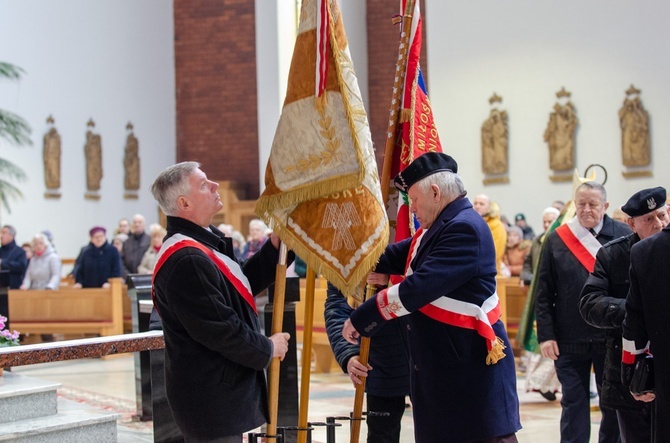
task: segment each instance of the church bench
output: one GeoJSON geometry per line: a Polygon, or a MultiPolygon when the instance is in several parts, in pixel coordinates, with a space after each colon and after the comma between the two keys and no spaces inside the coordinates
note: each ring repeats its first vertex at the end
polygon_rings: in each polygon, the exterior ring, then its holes
{"type": "Polygon", "coordinates": [[[123,304],[123,280],[119,278],[110,278],[110,288],[82,288],[62,287],[55,291],[47,290],[9,290],[8,298],[9,310],[9,329],[18,331],[23,334],[98,334],[102,336],[121,335],[124,331],[123,304]]]}

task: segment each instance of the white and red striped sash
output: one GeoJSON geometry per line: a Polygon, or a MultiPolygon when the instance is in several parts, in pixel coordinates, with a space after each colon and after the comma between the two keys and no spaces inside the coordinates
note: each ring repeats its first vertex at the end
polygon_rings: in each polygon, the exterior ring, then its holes
{"type": "Polygon", "coordinates": [[[258,315],[256,306],[249,281],[242,271],[238,263],[221,253],[213,250],[192,238],[182,234],[175,234],[164,242],[157,255],[156,262],[153,274],[153,280],[162,266],[168,259],[173,254],[179,250],[188,247],[196,248],[206,254],[234,287],[241,296],[253,310],[256,315],[258,315]]]}
{"type": "MultiPolygon", "coordinates": [[[[454,326],[474,330],[481,336],[485,338],[490,356],[492,348],[504,347],[491,326],[501,318],[501,310],[498,296],[495,292],[485,299],[480,306],[475,303],[466,302],[443,296],[419,309],[423,314],[437,321],[454,326]]],[[[411,313],[403,305],[399,295],[399,285],[395,285],[378,293],[377,302],[378,308],[383,317],[388,320],[411,313]]],[[[415,234],[412,239],[406,265],[405,277],[412,275],[411,261],[415,258],[425,231],[421,227],[415,234]]],[[[492,363],[498,362],[494,357],[492,363]]]]}
{"type": "Polygon", "coordinates": [[[602,246],[591,233],[588,229],[580,225],[576,217],[556,229],[556,232],[568,249],[575,257],[586,269],[590,273],[594,270],[597,252],[602,246]]]}

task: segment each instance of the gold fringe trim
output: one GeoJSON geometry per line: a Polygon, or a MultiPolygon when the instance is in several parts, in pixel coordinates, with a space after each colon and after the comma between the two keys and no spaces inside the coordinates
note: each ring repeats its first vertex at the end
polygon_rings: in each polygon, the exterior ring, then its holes
{"type": "Polygon", "coordinates": [[[361,185],[359,174],[353,173],[348,175],[330,178],[316,183],[311,182],[278,194],[260,196],[256,203],[255,212],[259,217],[264,218],[262,214],[296,205],[303,202],[328,196],[348,189],[352,189],[361,185]]]}
{"type": "Polygon", "coordinates": [[[410,122],[411,118],[411,113],[412,115],[411,109],[407,108],[402,108],[400,112],[399,120],[399,124],[400,123],[410,122]]]}
{"type": "Polygon", "coordinates": [[[305,262],[307,266],[314,270],[316,274],[320,274],[343,292],[344,295],[348,297],[357,293],[357,289],[363,280],[376,265],[381,255],[385,250],[388,242],[389,233],[388,223],[384,223],[383,230],[380,235],[378,243],[371,247],[369,252],[365,258],[360,261],[354,272],[350,275],[349,279],[345,279],[339,272],[329,266],[326,261],[321,258],[315,253],[304,245],[301,240],[296,237],[291,230],[286,227],[286,220],[280,220],[270,213],[258,214],[282,240],[286,244],[287,248],[291,250],[305,262]]]}
{"type": "Polygon", "coordinates": [[[502,339],[498,337],[496,337],[490,349],[486,358],[486,365],[496,364],[496,363],[507,355],[503,351],[506,347],[502,339]]]}

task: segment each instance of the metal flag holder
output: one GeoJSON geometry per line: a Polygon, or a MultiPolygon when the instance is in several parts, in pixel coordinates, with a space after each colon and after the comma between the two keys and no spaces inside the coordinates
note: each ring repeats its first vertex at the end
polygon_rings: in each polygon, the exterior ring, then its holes
{"type": "MultiPolygon", "coordinates": [[[[306,431],[307,439],[307,443],[312,443],[312,432],[317,427],[326,427],[326,443],[336,443],[336,428],[343,425],[337,421],[360,422],[366,418],[353,418],[354,413],[352,411],[349,416],[336,416],[326,417],[326,422],[309,422],[305,428],[295,426],[277,427],[277,435],[272,436],[262,432],[247,434],[248,439],[248,443],[259,443],[259,438],[273,438],[278,443],[284,443],[287,432],[291,432],[306,431]]],[[[370,416],[387,417],[391,414],[387,412],[363,412],[363,416],[370,416]]]]}

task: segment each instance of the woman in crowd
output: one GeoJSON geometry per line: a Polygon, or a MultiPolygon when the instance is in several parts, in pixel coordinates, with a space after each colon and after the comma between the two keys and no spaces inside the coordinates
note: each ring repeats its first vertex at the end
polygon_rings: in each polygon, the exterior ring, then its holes
{"type": "Polygon", "coordinates": [[[523,240],[523,230],[517,226],[510,226],[507,230],[507,244],[503,258],[503,262],[509,271],[511,276],[520,276],[525,258],[530,250],[531,241],[527,240],[523,240]]]}
{"type": "Polygon", "coordinates": [[[121,264],[118,250],[107,241],[105,228],[100,226],[95,226],[89,231],[90,239],[90,243],[82,250],[78,259],[74,275],[76,283],[73,287],[78,288],[109,287],[108,278],[121,277],[121,264]]]}
{"type": "Polygon", "coordinates": [[[163,243],[163,239],[167,233],[165,229],[160,224],[152,224],[149,228],[151,241],[149,247],[145,253],[138,267],[138,273],[145,274],[152,274],[156,260],[157,254],[163,243]]]}
{"type": "Polygon", "coordinates": [[[20,289],[24,290],[31,289],[47,289],[54,290],[58,289],[61,278],[61,261],[53,249],[45,235],[41,233],[34,236],[31,243],[31,248],[34,256],[31,258],[20,289]]]}

